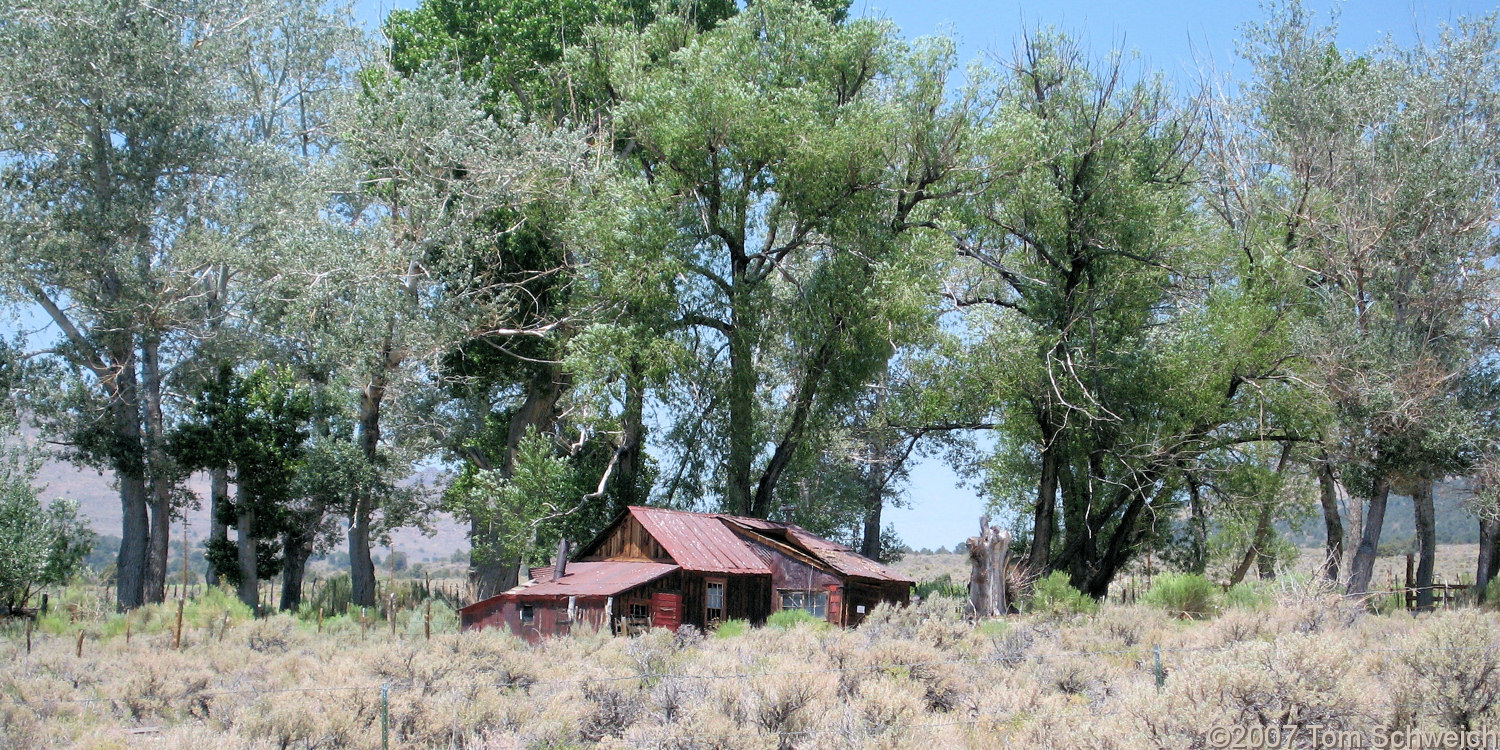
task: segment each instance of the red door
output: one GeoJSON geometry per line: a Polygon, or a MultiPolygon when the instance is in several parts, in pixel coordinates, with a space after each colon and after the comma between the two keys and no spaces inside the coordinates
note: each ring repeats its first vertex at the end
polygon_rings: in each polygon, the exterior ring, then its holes
{"type": "Polygon", "coordinates": [[[836,625],[842,626],[846,625],[843,615],[843,592],[841,587],[835,585],[827,586],[828,590],[828,605],[826,617],[827,621],[836,625]]]}
{"type": "Polygon", "coordinates": [[[651,613],[652,627],[665,628],[674,632],[678,629],[682,621],[682,598],[680,594],[658,592],[651,595],[651,613]]]}

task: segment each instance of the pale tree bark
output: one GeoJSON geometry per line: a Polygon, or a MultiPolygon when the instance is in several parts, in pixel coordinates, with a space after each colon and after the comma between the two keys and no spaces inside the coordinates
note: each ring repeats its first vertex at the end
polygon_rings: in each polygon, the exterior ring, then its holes
{"type": "Polygon", "coordinates": [[[1346,491],[1342,494],[1346,502],[1348,521],[1345,527],[1343,547],[1343,562],[1342,569],[1346,572],[1353,569],[1354,559],[1359,547],[1365,516],[1365,505],[1362,499],[1353,497],[1346,491]]]}
{"type": "Polygon", "coordinates": [[[968,540],[971,571],[969,586],[970,606],[975,618],[997,617],[1007,615],[1009,604],[1006,597],[1006,567],[1012,535],[1008,530],[990,524],[988,515],[981,518],[981,534],[968,540]]]}

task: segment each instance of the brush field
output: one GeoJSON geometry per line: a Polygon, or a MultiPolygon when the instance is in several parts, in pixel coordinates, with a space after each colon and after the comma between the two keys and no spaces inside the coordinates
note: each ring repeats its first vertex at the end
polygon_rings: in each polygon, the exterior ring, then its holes
{"type": "Polygon", "coordinates": [[[129,619],[92,610],[89,597],[71,591],[40,624],[28,655],[23,630],[11,623],[0,646],[0,748],[380,748],[383,708],[391,748],[911,748],[1198,748],[1227,746],[1214,729],[1295,723],[1305,733],[1286,747],[1321,746],[1310,732],[1356,732],[1367,738],[1395,729],[1484,729],[1495,725],[1500,694],[1500,617],[1475,609],[1420,615],[1376,615],[1303,579],[1291,579],[1221,603],[1217,613],[1201,619],[1174,618],[1164,607],[1107,605],[1094,614],[1054,611],[977,624],[965,623],[957,600],[938,598],[907,609],[879,609],[862,628],[846,631],[796,619],[757,629],[731,622],[715,633],[656,631],[634,639],[587,633],[530,646],[503,632],[458,633],[451,610],[436,607],[428,640],[425,609],[399,613],[396,625],[342,616],[319,623],[283,615],[253,621],[239,605],[216,592],[189,606],[182,649],[173,649],[176,606],[146,608],[129,619]]]}

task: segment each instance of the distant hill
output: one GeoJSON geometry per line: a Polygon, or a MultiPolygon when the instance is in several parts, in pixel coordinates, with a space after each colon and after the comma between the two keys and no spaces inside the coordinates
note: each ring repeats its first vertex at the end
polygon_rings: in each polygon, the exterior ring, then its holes
{"type": "MultiPolygon", "coordinates": [[[[81,512],[89,521],[92,528],[100,535],[118,537],[121,533],[122,513],[117,490],[111,478],[91,469],[82,469],[64,461],[54,459],[45,463],[38,474],[38,484],[43,498],[65,498],[78,501],[81,512]]],[[[434,535],[425,537],[415,529],[403,529],[395,533],[395,549],[406,553],[412,562],[445,559],[456,549],[468,550],[466,529],[447,515],[442,515],[433,523],[434,535]]],[[[198,474],[189,479],[188,488],[200,499],[199,507],[187,512],[189,544],[197,545],[206,534],[209,526],[209,483],[206,475],[198,474]]],[[[438,476],[434,469],[412,478],[431,485],[438,476]]],[[[174,538],[182,528],[179,522],[173,529],[174,538]]],[[[174,539],[174,546],[181,539],[174,539]]]]}
{"type": "MultiPolygon", "coordinates": [[[[1434,514],[1436,543],[1441,544],[1477,544],[1479,540],[1478,520],[1464,505],[1471,491],[1467,480],[1450,480],[1437,484],[1434,489],[1434,514]]],[[[1398,545],[1415,539],[1414,511],[1411,497],[1392,495],[1388,502],[1381,535],[1382,545],[1398,545]]],[[[1320,513],[1296,528],[1284,526],[1281,530],[1294,545],[1305,548],[1316,548],[1324,546],[1326,534],[1320,513]]]]}

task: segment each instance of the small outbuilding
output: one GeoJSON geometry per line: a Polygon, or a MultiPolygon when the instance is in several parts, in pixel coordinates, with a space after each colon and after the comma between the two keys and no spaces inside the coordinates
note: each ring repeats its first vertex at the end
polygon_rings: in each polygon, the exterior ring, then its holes
{"type": "Polygon", "coordinates": [[[463,630],[503,626],[529,641],[570,632],[573,627],[607,628],[616,633],[632,633],[658,626],[675,631],[683,622],[701,628],[736,618],[759,624],[776,611],[798,608],[838,626],[855,626],[880,602],[907,605],[913,581],[843,545],[816,536],[794,524],[733,516],[631,506],[591,541],[554,567],[536,568],[523,585],[460,609],[463,630]]]}

